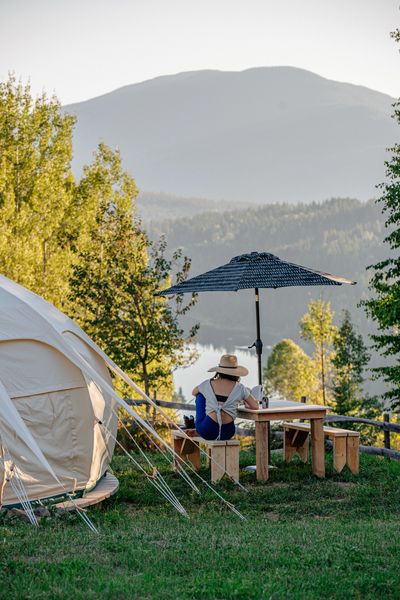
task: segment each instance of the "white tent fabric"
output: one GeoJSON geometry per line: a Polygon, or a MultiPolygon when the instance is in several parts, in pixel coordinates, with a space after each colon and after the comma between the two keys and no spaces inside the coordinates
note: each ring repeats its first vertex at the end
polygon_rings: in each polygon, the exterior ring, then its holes
{"type": "MultiPolygon", "coordinates": [[[[115,399],[110,376],[103,358],[82,339],[90,339],[67,317],[39,297],[4,277],[0,275],[0,459],[6,448],[17,466],[29,500],[92,488],[106,471],[113,452],[116,432],[115,399]],[[69,339],[73,334],[65,332],[63,324],[74,328],[74,343],[69,339]],[[100,429],[99,420],[106,426],[100,429]]],[[[1,503],[6,506],[18,502],[11,487],[4,484],[4,474],[0,473],[1,503]]]]}
{"type": "MultiPolygon", "coordinates": [[[[175,453],[149,424],[144,420],[115,392],[108,369],[110,369],[171,422],[170,416],[158,406],[70,319],[42,298],[5,277],[0,275],[0,507],[19,503],[15,485],[7,485],[6,470],[15,463],[18,473],[18,484],[23,486],[24,499],[32,500],[41,499],[92,488],[105,472],[111,459],[116,441],[117,418],[116,411],[117,404],[123,407],[147,433],[171,453],[175,453]]],[[[180,513],[186,512],[160,475],[153,484],[180,513]]],[[[239,517],[244,517],[213,488],[196,473],[199,478],[239,517]]],[[[184,477],[196,491],[198,490],[186,473],[184,477]]],[[[97,531],[87,518],[81,514],[92,530],[97,531]]]]}
{"type": "MultiPolygon", "coordinates": [[[[139,422],[142,427],[148,430],[163,446],[167,446],[164,440],[125,402],[118,396],[112,387],[110,380],[106,380],[87,359],[88,355],[83,350],[86,344],[106,363],[108,367],[124,380],[129,386],[151,404],[170,421],[170,417],[147,396],[84,332],[76,323],[39,296],[3,276],[0,276],[0,307],[2,300],[1,291],[8,293],[15,301],[19,299],[26,311],[20,310],[20,317],[26,317],[30,310],[41,323],[44,336],[48,339],[48,343],[61,351],[70,361],[81,369],[88,381],[96,384],[103,393],[108,394],[120,405],[139,422]],[[85,343],[78,346],[74,343],[75,337],[85,343]],[[73,334],[74,338],[67,334],[73,334]]],[[[2,334],[0,322],[0,341],[2,334]]],[[[32,336],[36,339],[33,331],[32,336]]],[[[40,338],[40,333],[36,333],[40,338]]]]}
{"type": "Polygon", "coordinates": [[[0,421],[3,442],[12,447],[12,438],[19,437],[27,446],[25,453],[29,452],[37,457],[39,462],[43,464],[51,475],[57,480],[57,477],[29,430],[26,427],[17,410],[8,395],[6,390],[0,381],[0,400],[1,404],[0,421]]]}

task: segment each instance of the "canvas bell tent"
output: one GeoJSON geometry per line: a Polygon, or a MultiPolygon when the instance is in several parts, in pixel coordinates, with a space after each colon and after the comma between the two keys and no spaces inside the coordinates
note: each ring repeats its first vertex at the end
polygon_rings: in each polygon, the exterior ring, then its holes
{"type": "Polygon", "coordinates": [[[29,501],[92,489],[107,470],[114,449],[117,419],[114,409],[115,400],[94,381],[83,368],[86,364],[112,388],[111,378],[104,360],[85,340],[85,336],[75,324],[45,301],[6,278],[0,277],[0,454],[4,468],[0,470],[0,501],[3,507],[19,503],[18,490],[9,479],[14,473],[6,473],[14,464],[29,501]],[[100,427],[99,421],[106,426],[100,427]]]}
{"type": "MultiPolygon", "coordinates": [[[[21,505],[35,523],[31,502],[66,495],[73,504],[76,496],[94,488],[106,472],[116,443],[154,487],[182,514],[186,515],[185,509],[150,460],[137,445],[138,454],[142,453],[143,463],[125,450],[117,439],[118,408],[123,407],[133,418],[140,428],[167,460],[173,461],[174,451],[140,415],[117,394],[112,385],[110,371],[123,380],[139,396],[151,404],[175,427],[169,416],[150,399],[74,322],[42,298],[3,276],[0,276],[0,506],[7,507],[21,505]]],[[[193,490],[200,491],[183,467],[179,466],[179,473],[193,490]]],[[[233,506],[214,490],[215,494],[232,510],[241,517],[233,506]]],[[[196,475],[208,488],[212,487],[196,473],[196,475]]],[[[91,524],[85,515],[81,513],[82,518],[91,524]]]]}
{"type": "MultiPolygon", "coordinates": [[[[28,500],[42,499],[92,489],[102,477],[108,468],[115,446],[117,429],[117,407],[120,403],[136,418],[141,419],[114,391],[108,367],[119,369],[74,322],[40,297],[5,277],[0,275],[0,504],[7,506],[21,503],[18,493],[22,485],[28,500]],[[20,486],[13,485],[13,480],[18,476],[20,486]]],[[[141,423],[151,433],[155,433],[147,423],[141,423]]]]}

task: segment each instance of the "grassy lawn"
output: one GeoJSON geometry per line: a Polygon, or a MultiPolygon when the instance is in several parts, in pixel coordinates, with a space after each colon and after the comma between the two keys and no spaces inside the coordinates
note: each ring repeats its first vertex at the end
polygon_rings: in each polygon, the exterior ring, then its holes
{"type": "MultiPolygon", "coordinates": [[[[246,520],[242,522],[207,491],[200,499],[179,478],[164,467],[169,482],[189,512],[190,519],[179,516],[131,466],[124,457],[116,456],[112,465],[122,484],[118,495],[89,513],[100,530],[100,536],[93,535],[75,515],[43,519],[38,530],[26,524],[3,519],[0,524],[0,597],[9,599],[139,599],[318,598],[400,598],[399,490],[400,486],[400,463],[362,455],[360,477],[353,477],[347,471],[339,475],[333,474],[328,453],[327,479],[319,481],[310,474],[310,466],[295,462],[286,466],[278,455],[274,460],[276,467],[268,484],[257,484],[253,474],[241,473],[248,494],[225,480],[217,488],[245,514],[246,520]]],[[[255,457],[246,452],[241,455],[242,465],[252,463],[255,457]]]]}

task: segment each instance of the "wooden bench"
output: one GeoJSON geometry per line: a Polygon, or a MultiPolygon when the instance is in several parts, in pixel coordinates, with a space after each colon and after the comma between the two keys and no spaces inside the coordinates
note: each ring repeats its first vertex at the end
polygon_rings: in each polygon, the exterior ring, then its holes
{"type": "Polygon", "coordinates": [[[176,463],[180,458],[182,462],[188,459],[197,471],[200,467],[200,446],[204,446],[207,452],[208,460],[208,465],[211,465],[211,479],[212,483],[216,483],[222,478],[225,473],[235,481],[239,481],[239,450],[240,442],[236,440],[218,441],[212,441],[206,440],[201,437],[193,437],[187,438],[184,433],[179,430],[172,430],[174,452],[179,456],[174,458],[174,467],[176,470],[176,463]]]}
{"type": "MultiPolygon", "coordinates": [[[[340,473],[346,464],[354,475],[359,473],[359,440],[360,436],[359,432],[331,427],[324,426],[323,430],[325,435],[333,441],[333,465],[335,470],[340,473]]],[[[284,455],[286,461],[290,461],[294,454],[298,453],[303,462],[308,462],[310,424],[302,423],[285,422],[283,425],[284,429],[284,455]]]]}

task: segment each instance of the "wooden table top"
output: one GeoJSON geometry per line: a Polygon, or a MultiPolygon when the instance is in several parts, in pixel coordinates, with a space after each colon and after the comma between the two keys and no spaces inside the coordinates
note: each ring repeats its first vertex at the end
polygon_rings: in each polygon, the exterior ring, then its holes
{"type": "Polygon", "coordinates": [[[263,421],[299,419],[310,419],[319,418],[323,419],[330,407],[312,404],[305,404],[296,402],[281,400],[271,401],[270,407],[256,410],[247,408],[241,405],[238,409],[237,418],[256,421],[263,421]]]}

